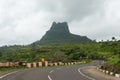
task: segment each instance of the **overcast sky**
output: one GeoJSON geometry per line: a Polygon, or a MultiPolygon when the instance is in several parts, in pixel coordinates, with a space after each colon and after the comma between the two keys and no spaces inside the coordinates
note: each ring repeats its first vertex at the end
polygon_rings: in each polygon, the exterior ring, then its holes
{"type": "Polygon", "coordinates": [[[68,22],[68,23],[71,33],[77,34],[83,36],[87,36],[91,39],[104,40],[111,39],[112,36],[114,36],[118,39],[120,39],[120,0],[0,0],[0,46],[5,45],[24,44],[29,44],[37,40],[40,40],[41,38],[45,33],[50,28],[53,21],[60,22],[64,22],[64,21],[68,22]]]}

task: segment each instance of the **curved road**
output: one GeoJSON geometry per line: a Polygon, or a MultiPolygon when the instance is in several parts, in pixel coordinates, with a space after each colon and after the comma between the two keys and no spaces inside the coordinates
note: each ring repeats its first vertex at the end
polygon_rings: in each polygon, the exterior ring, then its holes
{"type": "Polygon", "coordinates": [[[0,80],[96,80],[93,78],[88,76],[83,73],[82,72],[81,70],[86,67],[90,66],[97,65],[101,62],[98,61],[95,61],[95,62],[88,64],[81,65],[67,66],[55,67],[49,68],[51,67],[47,68],[35,68],[24,70],[14,72],[10,73],[7,74],[0,77],[0,80]]]}

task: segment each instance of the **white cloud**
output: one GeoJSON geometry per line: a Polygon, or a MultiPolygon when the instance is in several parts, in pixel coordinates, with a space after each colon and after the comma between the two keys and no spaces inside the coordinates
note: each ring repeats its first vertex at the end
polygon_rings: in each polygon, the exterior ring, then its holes
{"type": "Polygon", "coordinates": [[[119,37],[120,33],[119,31],[120,27],[119,29],[120,23],[119,24],[120,18],[120,10],[119,12],[120,4],[119,6],[120,2],[119,0],[105,0],[104,4],[103,5],[102,7],[101,5],[101,9],[97,10],[96,13],[93,14],[85,17],[84,18],[82,21],[74,21],[71,23],[71,29],[73,33],[84,35],[88,35],[90,38],[100,40],[111,39],[112,35],[113,36],[117,37],[117,39],[120,39],[119,37]],[[75,26],[75,28],[73,27],[72,26],[75,26]],[[79,30],[78,28],[79,26],[79,30]]]}
{"type": "Polygon", "coordinates": [[[23,0],[0,0],[0,45],[4,45],[23,44],[29,44],[35,41],[40,39],[50,27],[52,22],[55,21],[59,22],[65,21],[69,22],[70,29],[72,33],[75,33],[81,35],[85,35],[92,39],[97,39],[99,40],[104,39],[108,39],[113,36],[119,36],[119,30],[120,22],[119,24],[120,18],[120,1],[118,0],[75,0],[73,1],[67,0],[23,0]]]}

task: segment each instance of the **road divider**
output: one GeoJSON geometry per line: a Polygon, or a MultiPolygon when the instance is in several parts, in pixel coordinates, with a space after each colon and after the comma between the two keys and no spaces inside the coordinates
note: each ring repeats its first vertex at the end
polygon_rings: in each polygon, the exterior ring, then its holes
{"type": "Polygon", "coordinates": [[[44,67],[53,66],[63,66],[66,65],[64,66],[74,65],[78,65],[84,63],[82,62],[69,62],[65,63],[61,62],[52,62],[54,63],[46,61],[45,62],[43,66],[42,62],[36,62],[30,63],[26,63],[26,67],[29,68],[44,67]]]}
{"type": "Polygon", "coordinates": [[[74,62],[53,62],[46,61],[42,62],[0,62],[0,67],[7,67],[5,68],[10,67],[22,66],[26,67],[25,66],[28,68],[32,68],[41,67],[54,66],[62,66],[67,65],[65,66],[72,65],[81,64],[86,63],[84,61],[74,62]]]}

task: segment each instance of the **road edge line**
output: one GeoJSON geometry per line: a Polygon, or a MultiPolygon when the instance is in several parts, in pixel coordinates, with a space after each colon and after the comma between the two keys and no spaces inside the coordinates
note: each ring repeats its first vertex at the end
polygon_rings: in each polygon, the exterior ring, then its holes
{"type": "Polygon", "coordinates": [[[15,72],[11,72],[4,75],[0,76],[0,80],[1,79],[14,73],[19,72],[17,71],[13,71],[15,72]]]}
{"type": "Polygon", "coordinates": [[[81,75],[91,80],[97,80],[93,78],[88,76],[81,72],[81,69],[83,68],[79,68],[78,71],[81,75]]]}
{"type": "Polygon", "coordinates": [[[51,80],[53,79],[49,76],[51,75],[48,75],[48,79],[51,80]]]}
{"type": "Polygon", "coordinates": [[[54,72],[54,70],[52,70],[48,73],[50,73],[54,72]]]}

